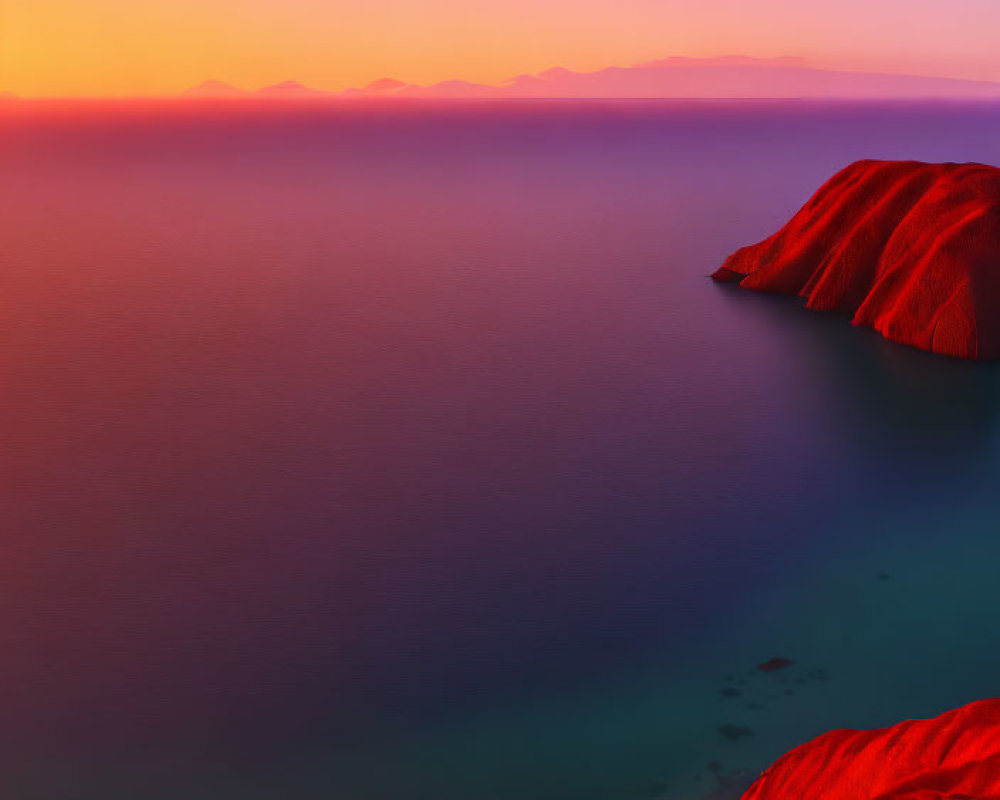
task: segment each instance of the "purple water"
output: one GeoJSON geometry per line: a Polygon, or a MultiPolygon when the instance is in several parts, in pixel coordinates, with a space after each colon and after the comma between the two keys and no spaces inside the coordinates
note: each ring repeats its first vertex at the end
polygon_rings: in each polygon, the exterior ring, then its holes
{"type": "Polygon", "coordinates": [[[787,748],[830,727],[880,725],[1000,692],[993,668],[1000,641],[989,615],[1000,594],[987,566],[995,563],[998,371],[899,348],[834,316],[810,314],[789,300],[744,294],[705,279],[732,249],[770,234],[833,172],[859,157],[1000,162],[1000,105],[651,102],[475,102],[393,106],[14,104],[0,112],[0,588],[0,782],[14,798],[333,798],[337,800],[584,800],[728,797],[787,748]],[[754,665],[779,654],[796,661],[788,671],[763,676],[754,665]],[[753,732],[731,740],[718,731],[728,723],[753,732]]]}

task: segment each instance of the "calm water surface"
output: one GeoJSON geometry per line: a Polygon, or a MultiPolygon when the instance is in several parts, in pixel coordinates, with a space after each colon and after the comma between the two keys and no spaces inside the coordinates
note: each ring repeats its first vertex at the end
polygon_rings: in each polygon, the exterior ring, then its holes
{"type": "Polygon", "coordinates": [[[835,170],[860,157],[1000,162],[1000,106],[820,106],[801,103],[525,103],[379,107],[112,107],[17,104],[0,111],[0,780],[8,798],[402,800],[733,800],[753,775],[790,747],[831,727],[878,726],[999,693],[999,368],[927,356],[782,299],[746,294],[705,279],[730,251],[772,232],[835,170]],[[759,673],[755,665],[778,655],[796,662],[778,673],[759,673]]]}

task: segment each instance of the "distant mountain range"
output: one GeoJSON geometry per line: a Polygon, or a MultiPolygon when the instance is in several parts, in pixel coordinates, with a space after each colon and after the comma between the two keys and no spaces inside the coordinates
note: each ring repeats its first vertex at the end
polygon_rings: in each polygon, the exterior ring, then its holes
{"type": "Polygon", "coordinates": [[[706,59],[672,57],[625,67],[611,67],[586,74],[556,67],[534,75],[519,75],[495,86],[454,80],[423,86],[386,78],[363,87],[334,93],[309,88],[290,80],[251,93],[217,81],[207,81],[185,93],[203,97],[265,96],[269,97],[434,98],[801,98],[805,99],[948,98],[959,99],[1000,98],[1000,83],[951,78],[836,70],[814,67],[801,58],[754,59],[743,55],[706,59]]]}
{"type": "Polygon", "coordinates": [[[315,89],[311,89],[298,82],[289,80],[265,87],[254,92],[238,88],[226,83],[216,80],[208,80],[186,91],[184,95],[198,97],[245,97],[262,96],[280,98],[292,98],[332,96],[337,94],[315,89]]]}

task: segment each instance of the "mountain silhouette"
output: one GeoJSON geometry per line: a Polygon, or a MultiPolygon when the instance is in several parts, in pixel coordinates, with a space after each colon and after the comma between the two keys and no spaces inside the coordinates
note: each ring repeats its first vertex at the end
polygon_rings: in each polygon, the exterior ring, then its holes
{"type": "MultiPolygon", "coordinates": [[[[535,74],[522,74],[495,86],[459,81],[445,81],[427,86],[394,84],[393,94],[402,97],[622,98],[801,98],[805,99],[948,98],[1000,98],[1000,83],[949,78],[834,70],[810,66],[806,60],[792,56],[764,59],[735,55],[715,58],[670,57],[626,67],[610,67],[592,72],[577,72],[561,67],[554,67],[535,74]]],[[[366,90],[352,90],[350,94],[372,94],[366,90]]]]}
{"type": "Polygon", "coordinates": [[[1000,97],[1000,83],[919,76],[841,71],[816,68],[797,58],[757,59],[741,56],[730,56],[714,59],[669,58],[628,67],[611,67],[594,72],[580,73],[562,69],[550,70],[534,75],[519,76],[496,90],[501,96],[522,97],[697,98],[801,98],[832,99],[949,97],[953,98],[1000,97]]]}
{"type": "MultiPolygon", "coordinates": [[[[578,72],[562,67],[552,67],[536,74],[521,74],[494,86],[461,80],[448,80],[425,86],[386,78],[340,92],[327,92],[307,87],[292,79],[258,90],[259,96],[295,98],[315,97],[388,98],[602,98],[863,99],[986,99],[1000,99],[1000,83],[965,79],[827,69],[811,65],[804,59],[791,56],[766,59],[732,55],[713,58],[668,57],[625,67],[611,67],[591,72],[578,72]]],[[[216,81],[207,81],[187,94],[218,96],[240,94],[239,90],[216,81]]]]}
{"type": "Polygon", "coordinates": [[[207,80],[185,91],[185,95],[201,97],[228,97],[247,96],[249,92],[218,80],[207,80]]]}
{"type": "Polygon", "coordinates": [[[364,91],[372,93],[391,93],[403,88],[408,85],[401,81],[389,78],[385,78],[371,83],[364,87],[364,91]]]}
{"type": "Polygon", "coordinates": [[[273,97],[295,98],[316,97],[332,94],[331,93],[307,87],[297,81],[291,80],[287,80],[282,82],[268,86],[258,90],[258,94],[273,97]]]}

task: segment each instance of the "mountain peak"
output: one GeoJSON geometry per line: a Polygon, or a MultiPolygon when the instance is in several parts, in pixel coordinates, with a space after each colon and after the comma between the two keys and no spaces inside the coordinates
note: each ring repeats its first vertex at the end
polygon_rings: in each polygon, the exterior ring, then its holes
{"type": "Polygon", "coordinates": [[[570,76],[574,74],[571,70],[560,66],[556,66],[538,73],[537,77],[546,80],[556,80],[570,76]]]}
{"type": "Polygon", "coordinates": [[[248,94],[247,90],[240,89],[224,82],[214,79],[210,79],[186,90],[185,94],[191,96],[214,97],[221,97],[242,96],[248,94]]]}
{"type": "Polygon", "coordinates": [[[371,82],[365,86],[363,91],[374,93],[383,93],[396,91],[406,86],[407,84],[398,80],[390,78],[385,78],[371,82]]]}

